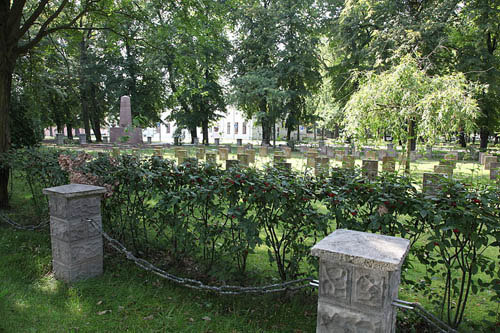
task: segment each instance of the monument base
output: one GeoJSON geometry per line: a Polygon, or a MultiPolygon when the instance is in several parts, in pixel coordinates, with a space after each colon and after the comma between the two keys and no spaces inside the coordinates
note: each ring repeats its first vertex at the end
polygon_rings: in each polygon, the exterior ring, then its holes
{"type": "Polygon", "coordinates": [[[143,143],[142,129],[140,128],[135,128],[126,132],[125,133],[125,128],[121,127],[118,127],[114,128],[110,128],[110,142],[113,143],[119,143],[138,144],[143,143]],[[126,141],[121,141],[120,138],[124,136],[128,136],[130,138],[126,141]]]}

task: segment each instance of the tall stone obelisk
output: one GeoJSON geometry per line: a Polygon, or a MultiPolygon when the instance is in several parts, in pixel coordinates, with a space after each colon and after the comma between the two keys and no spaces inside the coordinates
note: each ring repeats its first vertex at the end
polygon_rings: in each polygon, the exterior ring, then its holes
{"type": "Polygon", "coordinates": [[[124,142],[122,143],[137,144],[142,143],[142,129],[133,127],[131,109],[131,104],[129,96],[122,96],[120,102],[120,114],[119,127],[114,128],[110,128],[110,143],[124,142]],[[119,139],[122,137],[128,137],[128,140],[119,139]]]}

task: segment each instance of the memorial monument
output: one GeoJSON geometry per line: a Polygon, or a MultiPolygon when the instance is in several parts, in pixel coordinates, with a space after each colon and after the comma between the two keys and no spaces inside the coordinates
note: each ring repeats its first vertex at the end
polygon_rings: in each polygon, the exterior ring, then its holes
{"type": "Polygon", "coordinates": [[[120,102],[120,114],[119,127],[110,128],[110,143],[122,143],[137,144],[142,143],[142,129],[140,128],[133,127],[131,109],[130,96],[122,96],[120,102]]]}

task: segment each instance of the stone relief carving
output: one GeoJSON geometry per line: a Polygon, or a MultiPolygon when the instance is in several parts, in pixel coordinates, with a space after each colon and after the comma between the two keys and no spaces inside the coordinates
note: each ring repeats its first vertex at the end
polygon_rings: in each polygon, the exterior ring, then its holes
{"type": "Polygon", "coordinates": [[[329,263],[323,262],[320,266],[320,275],[322,283],[320,286],[320,296],[329,297],[340,299],[343,299],[344,301],[348,301],[348,294],[349,272],[347,268],[342,266],[336,265],[329,263]]]}
{"type": "Polygon", "coordinates": [[[376,307],[380,307],[383,305],[383,301],[385,282],[385,277],[381,276],[375,272],[367,270],[357,270],[355,276],[353,283],[354,284],[353,301],[359,303],[370,306],[376,307]]]}
{"type": "Polygon", "coordinates": [[[320,304],[318,311],[318,328],[317,332],[322,333],[332,332],[341,333],[343,332],[348,333],[378,333],[383,331],[381,318],[375,317],[370,317],[357,313],[348,312],[344,309],[340,309],[324,304],[320,304]]]}

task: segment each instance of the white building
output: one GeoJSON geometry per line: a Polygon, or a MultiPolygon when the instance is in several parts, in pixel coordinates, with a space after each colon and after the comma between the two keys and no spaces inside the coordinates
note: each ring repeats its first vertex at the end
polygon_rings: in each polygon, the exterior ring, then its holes
{"type": "MultiPolygon", "coordinates": [[[[247,120],[243,113],[237,110],[232,106],[228,106],[226,116],[221,118],[216,122],[209,125],[209,142],[213,143],[215,138],[219,138],[221,142],[230,142],[235,143],[238,138],[244,141],[259,141],[262,137],[262,127],[253,119],[247,120]]],[[[150,136],[154,142],[161,142],[174,143],[174,133],[177,127],[175,122],[166,120],[169,113],[165,112],[161,117],[164,122],[156,128],[143,129],[144,142],[147,142],[147,137],[150,136]]],[[[277,139],[286,138],[287,131],[283,123],[276,125],[276,131],[277,139]]],[[[191,136],[189,130],[183,129],[184,138],[183,143],[191,143],[191,136]]],[[[200,142],[203,140],[202,128],[197,128],[197,136],[200,142]]],[[[300,133],[302,137],[308,136],[305,127],[301,126],[300,133]]],[[[292,137],[296,137],[296,131],[294,131],[292,137]]]]}

